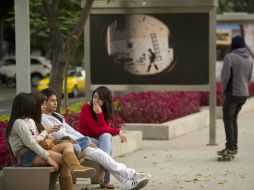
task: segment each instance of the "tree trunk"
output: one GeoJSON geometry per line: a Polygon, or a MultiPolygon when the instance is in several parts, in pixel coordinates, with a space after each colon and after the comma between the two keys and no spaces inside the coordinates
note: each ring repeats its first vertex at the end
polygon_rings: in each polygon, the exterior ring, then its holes
{"type": "Polygon", "coordinates": [[[75,45],[75,40],[80,37],[83,31],[83,26],[84,26],[89,14],[93,4],[94,0],[87,0],[85,5],[82,10],[82,13],[79,19],[72,32],[68,36],[66,41],[64,43],[62,35],[60,31],[60,28],[57,16],[58,16],[58,11],[60,0],[42,0],[44,12],[48,22],[50,32],[50,36],[52,43],[52,70],[50,78],[50,87],[57,91],[58,97],[58,106],[57,111],[59,111],[60,107],[63,83],[65,70],[67,69],[67,63],[69,60],[71,53],[71,51],[75,45]]]}
{"type": "Polygon", "coordinates": [[[1,17],[0,20],[0,60],[2,60],[4,55],[3,50],[3,44],[4,36],[3,38],[4,32],[4,21],[1,17]]]}

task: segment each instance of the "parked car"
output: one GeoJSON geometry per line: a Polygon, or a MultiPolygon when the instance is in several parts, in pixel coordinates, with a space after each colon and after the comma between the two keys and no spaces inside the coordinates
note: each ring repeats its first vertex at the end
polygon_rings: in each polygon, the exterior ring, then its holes
{"type": "MultiPolygon", "coordinates": [[[[75,68],[68,69],[67,74],[68,75],[67,80],[67,93],[73,97],[77,97],[80,93],[84,93],[85,85],[85,70],[79,67],[75,68]]],[[[37,89],[39,91],[41,91],[49,87],[49,78],[47,77],[45,78],[40,80],[38,84],[37,89]]],[[[63,89],[64,91],[64,88],[63,89]]]]}
{"type": "MultiPolygon", "coordinates": [[[[31,68],[30,66],[31,72],[31,82],[32,86],[37,86],[39,80],[47,76],[48,76],[51,71],[51,66],[50,61],[45,58],[46,57],[36,56],[31,56],[31,68]]],[[[12,79],[13,84],[9,86],[11,87],[15,87],[16,81],[16,58],[14,57],[7,57],[9,58],[5,58],[0,65],[0,75],[4,76],[7,79],[12,79]]]]}

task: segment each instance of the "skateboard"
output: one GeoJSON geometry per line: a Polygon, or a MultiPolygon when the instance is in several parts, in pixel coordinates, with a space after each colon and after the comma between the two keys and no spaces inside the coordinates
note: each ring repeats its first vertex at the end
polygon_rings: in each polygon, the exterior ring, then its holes
{"type": "Polygon", "coordinates": [[[234,159],[234,155],[220,154],[216,154],[218,155],[218,159],[216,160],[221,161],[232,161],[230,160],[234,159]]]}

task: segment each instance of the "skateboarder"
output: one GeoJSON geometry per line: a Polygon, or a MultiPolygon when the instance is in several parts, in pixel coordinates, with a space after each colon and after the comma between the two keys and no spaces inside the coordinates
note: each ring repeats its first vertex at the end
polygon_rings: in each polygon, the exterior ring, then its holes
{"type": "Polygon", "coordinates": [[[247,98],[249,95],[248,83],[251,78],[253,67],[253,62],[247,49],[243,37],[237,36],[232,39],[231,48],[232,51],[225,56],[223,65],[221,73],[221,78],[222,88],[224,96],[223,111],[223,119],[226,137],[225,149],[217,152],[218,155],[233,155],[237,153],[238,147],[238,129],[237,120],[238,114],[245,103],[247,98]]]}

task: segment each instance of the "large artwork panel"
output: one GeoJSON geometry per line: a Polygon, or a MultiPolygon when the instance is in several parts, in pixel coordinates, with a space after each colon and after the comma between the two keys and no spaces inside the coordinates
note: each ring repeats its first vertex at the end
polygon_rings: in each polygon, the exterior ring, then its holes
{"type": "Polygon", "coordinates": [[[209,13],[173,13],[171,14],[92,14],[90,22],[91,58],[91,80],[92,84],[150,84],[191,85],[200,85],[209,83],[209,13]]]}

